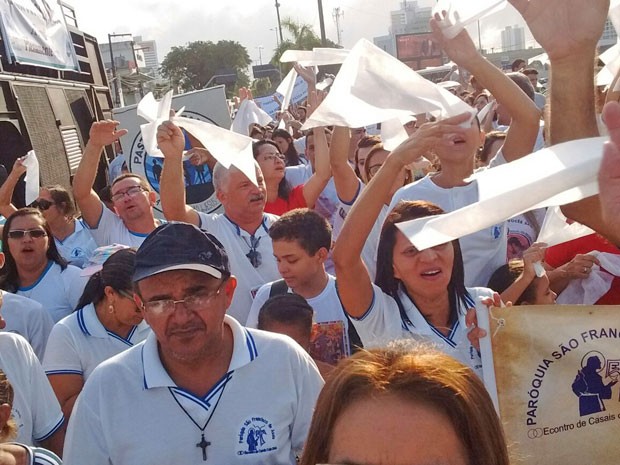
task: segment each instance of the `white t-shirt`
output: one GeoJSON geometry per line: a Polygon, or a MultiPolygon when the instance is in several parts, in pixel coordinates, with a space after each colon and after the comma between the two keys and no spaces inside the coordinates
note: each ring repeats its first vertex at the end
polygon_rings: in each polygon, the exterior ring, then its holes
{"type": "Polygon", "coordinates": [[[61,427],[64,419],[59,403],[35,354],[26,340],[22,337],[16,334],[0,332],[0,367],[5,373],[14,390],[15,395],[12,412],[19,429],[16,441],[33,446],[35,441],[42,441],[48,438],[61,427]]]}
{"type": "MultiPolygon", "coordinates": [[[[486,286],[492,273],[499,267],[506,263],[507,228],[506,222],[502,222],[472,234],[462,237],[459,241],[463,257],[465,273],[465,283],[467,287],[486,286]]],[[[390,212],[400,200],[410,201],[419,200],[429,201],[437,205],[447,212],[454,211],[477,202],[479,197],[476,180],[466,185],[446,189],[438,186],[432,180],[430,175],[416,182],[400,188],[394,195],[389,207],[390,212]]]]}
{"type": "Polygon", "coordinates": [[[228,255],[231,273],[237,278],[237,287],[232,301],[227,313],[245,325],[252,302],[252,291],[268,282],[274,281],[280,278],[273,252],[272,241],[268,234],[269,228],[279,217],[271,214],[264,214],[262,223],[255,232],[253,236],[234,223],[224,214],[215,214],[211,215],[199,212],[200,223],[199,227],[215,236],[222,244],[228,255]],[[246,255],[250,253],[252,244],[256,245],[255,249],[260,256],[260,264],[256,269],[246,255]]]}
{"type": "MultiPolygon", "coordinates": [[[[305,299],[314,311],[314,322],[319,323],[335,321],[343,321],[345,324],[345,328],[348,328],[348,322],[346,317],[336,290],[336,278],[328,274],[328,282],[324,289],[316,296],[311,298],[305,299]]],[[[258,317],[260,310],[263,305],[269,298],[269,294],[273,283],[267,283],[259,289],[254,299],[246,325],[247,327],[256,328],[258,325],[258,317]]],[[[293,292],[289,287],[287,292],[291,293],[293,292]]]]}
{"type": "Polygon", "coordinates": [[[16,294],[0,291],[2,294],[2,304],[1,313],[6,322],[6,326],[4,331],[18,334],[24,337],[32,347],[39,360],[42,361],[43,359],[49,335],[54,325],[52,318],[39,302],[16,294]]]}
{"type": "Polygon", "coordinates": [[[16,294],[32,299],[40,303],[49,313],[54,321],[57,322],[74,311],[82,294],[88,278],[80,275],[81,269],[69,264],[63,271],[57,263],[50,261],[40,277],[35,283],[30,286],[18,288],[16,294]]]}
{"type": "Polygon", "coordinates": [[[107,330],[98,319],[94,306],[90,304],[61,320],[54,326],[48,341],[48,347],[43,364],[44,369],[47,375],[66,374],[77,374],[83,376],[84,380],[88,379],[93,370],[102,362],[144,340],[150,332],[150,328],[144,321],[138,325],[133,327],[128,336],[125,338],[107,330]]]}
{"type": "Polygon", "coordinates": [[[242,327],[238,322],[227,315],[224,320],[233,332],[233,353],[227,374],[202,398],[177,387],[160,361],[155,334],[151,334],[144,343],[126,351],[101,364],[86,383],[75,405],[67,433],[63,459],[65,465],[140,465],[203,464],[200,428],[204,426],[204,439],[210,444],[205,448],[209,463],[227,465],[269,464],[294,465],[306,438],[316,400],[323,383],[314,363],[304,351],[288,337],[242,327]]]}
{"type": "Polygon", "coordinates": [[[114,244],[119,244],[138,248],[148,235],[131,231],[127,227],[121,218],[110,210],[102,203],[102,213],[96,226],[90,229],[92,235],[98,247],[114,244]]]}
{"type": "Polygon", "coordinates": [[[89,230],[81,220],[75,220],[74,224],[75,226],[74,232],[67,237],[62,241],[54,238],[56,246],[61,256],[72,265],[82,268],[86,265],[93,252],[98,247],[89,230]]]}
{"type": "Polygon", "coordinates": [[[486,308],[480,301],[480,297],[492,297],[493,290],[485,288],[467,288],[469,295],[468,304],[459,306],[458,319],[451,329],[450,334],[446,336],[428,322],[401,288],[398,292],[399,299],[407,318],[402,318],[397,301],[382,291],[378,286],[374,285],[373,302],[367,312],[359,319],[351,318],[365,348],[384,347],[393,341],[401,339],[413,339],[436,345],[438,349],[453,357],[473,369],[482,379],[482,365],[479,353],[470,343],[467,337],[468,332],[465,320],[465,315],[468,308],[486,308]]]}

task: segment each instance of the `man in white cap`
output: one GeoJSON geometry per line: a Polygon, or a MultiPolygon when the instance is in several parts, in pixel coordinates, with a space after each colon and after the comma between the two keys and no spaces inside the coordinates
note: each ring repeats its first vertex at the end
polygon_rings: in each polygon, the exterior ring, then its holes
{"type": "Polygon", "coordinates": [[[230,273],[227,254],[216,238],[192,225],[181,223],[171,223],[161,226],[149,235],[137,252],[134,276],[135,298],[153,332],[145,342],[100,365],[89,378],[75,406],[67,435],[64,458],[65,465],[148,464],[152,465],[202,463],[225,464],[272,463],[294,465],[305,441],[315,402],[322,385],[322,380],[312,360],[302,349],[286,337],[245,328],[226,313],[238,282],[230,273]]]}

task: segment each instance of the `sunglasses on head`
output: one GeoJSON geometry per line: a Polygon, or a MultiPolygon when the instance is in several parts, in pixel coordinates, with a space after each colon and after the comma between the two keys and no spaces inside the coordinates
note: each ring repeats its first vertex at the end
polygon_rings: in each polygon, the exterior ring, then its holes
{"type": "Polygon", "coordinates": [[[38,228],[32,228],[34,229],[21,230],[15,229],[17,230],[10,230],[8,233],[8,238],[13,239],[22,239],[27,235],[32,238],[42,238],[48,235],[45,230],[38,228]]]}
{"type": "Polygon", "coordinates": [[[45,211],[49,209],[55,203],[44,199],[39,199],[37,200],[36,200],[30,204],[30,207],[38,209],[41,211],[45,211]]]}

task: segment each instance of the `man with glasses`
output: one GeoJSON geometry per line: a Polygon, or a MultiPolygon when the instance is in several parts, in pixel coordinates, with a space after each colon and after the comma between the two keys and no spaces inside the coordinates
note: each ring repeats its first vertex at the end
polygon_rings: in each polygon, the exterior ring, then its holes
{"type": "Polygon", "coordinates": [[[65,446],[64,461],[65,465],[152,464],[195,464],[204,462],[229,465],[255,463],[294,464],[305,440],[315,402],[323,383],[315,365],[303,350],[286,337],[245,328],[225,313],[236,291],[237,281],[231,273],[226,252],[216,238],[192,225],[181,223],[170,223],[160,227],[147,237],[137,253],[133,281],[136,300],[153,332],[144,343],[128,350],[96,368],[86,384],[74,408],[65,446]]]}
{"type": "Polygon", "coordinates": [[[185,192],[183,179],[182,156],[185,140],[182,131],[171,122],[167,122],[159,127],[157,137],[158,146],[165,156],[165,161],[160,184],[161,205],[167,221],[181,221],[195,225],[211,233],[223,244],[231,263],[230,267],[233,274],[238,277],[237,291],[227,313],[244,325],[252,303],[252,293],[262,285],[280,278],[273,252],[271,239],[268,234],[269,228],[279,217],[264,212],[266,200],[266,188],[261,170],[256,163],[256,175],[258,186],[253,184],[241,171],[234,167],[228,169],[217,163],[213,171],[213,183],[217,197],[224,210],[224,214],[208,214],[196,211],[185,203],[185,192]]]}
{"type": "Polygon", "coordinates": [[[116,215],[106,207],[92,187],[95,181],[101,153],[104,147],[119,139],[127,130],[116,130],[118,122],[107,120],[93,123],[90,132],[90,137],[85,149],[73,182],[74,197],[82,213],[82,217],[89,228],[98,246],[106,246],[114,243],[137,247],[144,241],[145,237],[157,227],[158,223],[153,214],[153,206],[156,200],[156,195],[150,188],[146,180],[137,174],[125,173],[114,180],[111,187],[111,197],[116,215]]]}

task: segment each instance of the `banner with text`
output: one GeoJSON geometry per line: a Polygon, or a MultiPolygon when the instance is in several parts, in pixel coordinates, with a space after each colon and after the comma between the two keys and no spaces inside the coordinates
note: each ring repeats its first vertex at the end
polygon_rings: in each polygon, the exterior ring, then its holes
{"type": "Polygon", "coordinates": [[[610,465],[618,463],[620,455],[620,387],[617,383],[620,373],[620,306],[556,306],[526,306],[491,309],[490,317],[493,361],[500,415],[514,461],[528,465],[582,465],[587,464],[610,465]]]}
{"type": "Polygon", "coordinates": [[[55,0],[0,0],[0,16],[2,37],[4,41],[7,55],[12,60],[18,63],[57,69],[79,71],[78,64],[75,56],[71,39],[65,23],[60,4],[55,0]]]}

